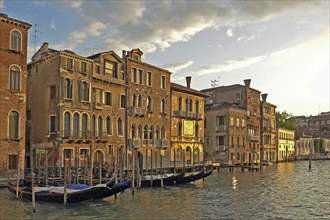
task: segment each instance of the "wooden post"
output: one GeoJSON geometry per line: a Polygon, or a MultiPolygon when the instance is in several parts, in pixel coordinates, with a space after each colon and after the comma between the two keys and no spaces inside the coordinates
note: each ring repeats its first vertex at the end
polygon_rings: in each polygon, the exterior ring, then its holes
{"type": "Polygon", "coordinates": [[[195,173],[195,150],[193,145],[192,147],[193,151],[192,149],[192,154],[193,168],[193,173],[195,173]]]}
{"type": "Polygon", "coordinates": [[[173,149],[174,153],[174,168],[173,173],[176,174],[176,148],[173,149]]]}
{"type": "Polygon", "coordinates": [[[155,174],[157,175],[158,174],[157,163],[157,152],[155,149],[155,158],[154,156],[155,160],[155,174]]]}
{"type": "Polygon", "coordinates": [[[78,185],[79,181],[79,174],[78,176],[79,168],[79,160],[78,149],[76,146],[75,151],[76,149],[75,162],[75,176],[76,174],[75,183],[77,183],[78,185]]]}
{"type": "Polygon", "coordinates": [[[85,154],[84,161],[84,184],[88,183],[87,182],[87,173],[88,163],[86,155],[85,154]]]}
{"type": "Polygon", "coordinates": [[[34,165],[33,161],[34,161],[33,159],[34,151],[32,147],[31,146],[30,153],[30,168],[31,182],[32,196],[32,200],[33,212],[35,212],[36,211],[35,206],[35,196],[34,181],[35,180],[34,177],[34,165]]]}
{"type": "Polygon", "coordinates": [[[90,165],[89,178],[89,183],[90,187],[93,186],[93,157],[92,150],[92,146],[90,145],[89,161],[90,165]]]}
{"type": "Polygon", "coordinates": [[[310,149],[309,154],[309,170],[311,170],[311,166],[312,154],[312,147],[313,139],[312,139],[309,144],[309,151],[310,149]]]}
{"type": "MultiPolygon", "coordinates": [[[[19,178],[20,174],[20,169],[19,162],[18,163],[17,172],[17,176],[16,191],[16,198],[20,197],[19,196],[18,194],[19,188],[19,180],[20,182],[19,178]]],[[[19,157],[20,155],[18,150],[18,152],[18,161],[19,161],[19,157]]]]}
{"type": "Polygon", "coordinates": [[[47,188],[48,184],[48,150],[49,149],[45,150],[45,185],[47,188]]]}
{"type": "MultiPolygon", "coordinates": [[[[40,170],[41,162],[41,155],[39,152],[39,159],[37,160],[38,162],[38,184],[40,184],[41,174],[41,168],[40,170]]],[[[38,159],[38,154],[36,154],[36,155],[38,159]]]]}
{"type": "Polygon", "coordinates": [[[161,187],[163,187],[163,175],[162,160],[162,152],[160,152],[160,168],[161,182],[161,187]]]}
{"type": "Polygon", "coordinates": [[[67,175],[68,179],[67,179],[69,184],[73,183],[71,181],[73,180],[71,179],[72,177],[72,162],[71,158],[72,158],[71,152],[70,151],[69,158],[68,172],[67,175]]]}
{"type": "Polygon", "coordinates": [[[132,195],[134,195],[135,185],[135,157],[134,152],[135,154],[134,150],[134,146],[132,149],[132,195]]]}
{"type": "MultiPolygon", "coordinates": [[[[148,149],[146,149],[145,164],[145,176],[148,175],[148,163],[147,165],[148,159],[148,149]]],[[[142,177],[143,175],[143,168],[142,170],[142,177]]]]}
{"type": "Polygon", "coordinates": [[[150,149],[150,163],[151,177],[151,186],[153,186],[153,169],[152,162],[153,164],[152,155],[152,149],[150,149]]]}
{"type": "Polygon", "coordinates": [[[183,152],[183,172],[185,173],[186,157],[186,154],[185,156],[186,152],[186,149],[184,149],[183,152]]]}
{"type": "Polygon", "coordinates": [[[64,157],[64,205],[68,204],[67,203],[67,171],[66,158],[66,154],[64,157]]]}
{"type": "Polygon", "coordinates": [[[101,155],[99,151],[98,154],[98,169],[99,167],[98,172],[99,170],[98,175],[99,173],[98,177],[99,175],[99,184],[101,184],[102,180],[102,166],[101,155]]]}

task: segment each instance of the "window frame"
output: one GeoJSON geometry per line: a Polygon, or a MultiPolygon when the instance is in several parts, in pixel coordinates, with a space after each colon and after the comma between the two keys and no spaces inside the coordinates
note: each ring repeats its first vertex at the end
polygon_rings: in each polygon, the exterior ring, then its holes
{"type": "Polygon", "coordinates": [[[19,52],[22,51],[22,33],[17,29],[12,29],[10,33],[10,50],[17,51],[19,52]],[[14,45],[16,47],[13,47],[13,39],[14,35],[13,37],[13,32],[17,33],[16,32],[20,35],[19,36],[18,38],[16,36],[15,40],[15,45],[14,45]],[[16,45],[17,44],[18,42],[18,45],[16,45]],[[18,41],[16,40],[18,39],[18,41]]]}

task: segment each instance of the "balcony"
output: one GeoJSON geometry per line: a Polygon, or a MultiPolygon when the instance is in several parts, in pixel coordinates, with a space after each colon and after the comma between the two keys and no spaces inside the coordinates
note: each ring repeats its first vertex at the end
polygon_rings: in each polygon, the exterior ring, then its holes
{"type": "Polygon", "coordinates": [[[218,152],[222,152],[226,151],[226,146],[224,145],[217,145],[216,148],[217,153],[218,152]]]}
{"type": "Polygon", "coordinates": [[[253,141],[257,142],[260,141],[260,136],[254,135],[249,135],[248,138],[249,141],[253,141]]]}
{"type": "Polygon", "coordinates": [[[158,148],[167,148],[168,146],[168,140],[166,140],[156,139],[155,142],[155,147],[158,148]]]}
{"type": "Polygon", "coordinates": [[[80,131],[72,130],[61,130],[59,136],[55,138],[60,138],[65,139],[69,141],[91,141],[93,138],[93,136],[91,132],[89,131],[84,131],[78,130],[80,131]]]}
{"type": "Polygon", "coordinates": [[[179,111],[173,111],[173,116],[178,117],[180,117],[185,118],[187,114],[185,113],[187,112],[179,111]]]}
{"type": "Polygon", "coordinates": [[[226,131],[227,127],[226,129],[226,125],[218,125],[217,124],[216,129],[217,132],[222,131],[226,131]]]}
{"type": "Polygon", "coordinates": [[[147,110],[146,108],[134,107],[130,107],[129,106],[128,111],[129,116],[145,116],[147,114],[147,110]]]}
{"type": "Polygon", "coordinates": [[[94,108],[100,110],[104,109],[103,108],[103,103],[99,103],[98,102],[94,103],[94,108]]]}

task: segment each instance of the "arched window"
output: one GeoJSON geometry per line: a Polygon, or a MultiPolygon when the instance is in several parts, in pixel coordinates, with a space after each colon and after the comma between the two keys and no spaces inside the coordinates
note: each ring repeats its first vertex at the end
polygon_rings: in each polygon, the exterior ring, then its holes
{"type": "Polygon", "coordinates": [[[166,127],[162,126],[161,131],[161,139],[165,139],[166,137],[165,132],[165,128],[166,127]]]}
{"type": "Polygon", "coordinates": [[[132,101],[132,106],[135,107],[136,107],[136,96],[137,95],[133,94],[132,101]]]}
{"type": "Polygon", "coordinates": [[[138,107],[141,108],[142,106],[142,97],[140,94],[138,97],[138,107]]]}
{"type": "Polygon", "coordinates": [[[182,124],[180,121],[178,124],[178,136],[181,137],[182,135],[182,124]]]}
{"type": "Polygon", "coordinates": [[[148,139],[148,127],[149,126],[145,125],[143,133],[143,138],[144,140],[148,139]]]}
{"type": "Polygon", "coordinates": [[[87,130],[88,122],[88,118],[87,114],[83,114],[82,117],[82,134],[84,138],[87,138],[87,130]]]}
{"type": "Polygon", "coordinates": [[[99,116],[98,119],[98,137],[102,137],[103,129],[103,120],[101,116],[99,116]]]}
{"type": "Polygon", "coordinates": [[[200,113],[199,112],[199,101],[196,101],[195,110],[196,110],[196,114],[200,113]]]}
{"type": "Polygon", "coordinates": [[[182,153],[182,147],[179,146],[176,150],[176,160],[178,161],[182,161],[183,156],[182,153]]]}
{"type": "Polygon", "coordinates": [[[193,106],[193,102],[190,98],[189,103],[189,111],[192,112],[193,106]]]}
{"type": "Polygon", "coordinates": [[[182,109],[182,99],[180,96],[178,99],[178,111],[181,111],[182,109]]]}
{"type": "Polygon", "coordinates": [[[79,136],[79,115],[78,113],[74,113],[73,118],[73,136],[76,138],[80,137],[79,136]]]}
{"type": "Polygon", "coordinates": [[[155,127],[151,126],[149,132],[149,139],[153,139],[154,137],[154,128],[155,127]]]}
{"type": "Polygon", "coordinates": [[[198,137],[199,137],[199,127],[197,123],[195,126],[195,136],[198,137]]]}
{"type": "Polygon", "coordinates": [[[194,150],[194,161],[195,163],[199,163],[200,161],[200,151],[198,147],[195,147],[194,150]]]}
{"type": "Polygon", "coordinates": [[[191,148],[192,147],[188,146],[185,151],[185,159],[187,164],[191,164],[192,163],[191,156],[191,148]]]}
{"type": "Polygon", "coordinates": [[[21,51],[21,33],[19,31],[15,30],[14,29],[11,33],[11,44],[10,49],[18,51],[21,51]]]}
{"type": "Polygon", "coordinates": [[[147,110],[148,112],[152,112],[152,100],[150,96],[148,96],[147,101],[147,110]]]}
{"type": "Polygon", "coordinates": [[[117,128],[118,132],[118,135],[123,135],[123,132],[122,121],[120,117],[118,119],[118,126],[117,124],[118,128],[117,126],[118,130],[117,128]]]}
{"type": "Polygon", "coordinates": [[[19,91],[20,89],[20,69],[16,66],[14,66],[10,68],[10,90],[12,90],[19,91]]]}
{"type": "Polygon", "coordinates": [[[78,84],[79,88],[79,96],[81,100],[85,101],[89,101],[89,84],[87,82],[83,81],[84,82],[80,81],[79,82],[78,84]]]}
{"type": "Polygon", "coordinates": [[[64,89],[65,95],[64,93],[64,98],[72,99],[72,80],[69,78],[65,78],[64,85],[65,88],[64,89]]]}
{"type": "Polygon", "coordinates": [[[106,127],[107,135],[112,135],[112,129],[110,128],[112,128],[111,124],[111,120],[110,116],[107,116],[106,121],[106,127]]]}
{"type": "Polygon", "coordinates": [[[64,133],[63,131],[64,138],[70,137],[71,123],[71,116],[69,112],[65,112],[64,117],[64,133]]]}
{"type": "Polygon", "coordinates": [[[9,139],[19,139],[19,116],[18,112],[15,111],[11,111],[9,115],[9,139]]]}
{"type": "Polygon", "coordinates": [[[185,109],[187,113],[189,109],[189,100],[187,98],[185,101],[185,109]]]}
{"type": "Polygon", "coordinates": [[[166,111],[165,105],[165,101],[164,97],[161,101],[161,113],[163,113],[163,115],[166,111]]]}
{"type": "Polygon", "coordinates": [[[136,130],[136,126],[134,123],[131,128],[131,138],[134,139],[135,138],[136,130]]]}
{"type": "Polygon", "coordinates": [[[92,126],[91,130],[92,130],[93,137],[96,137],[96,119],[95,115],[93,115],[92,120],[92,126]]]}

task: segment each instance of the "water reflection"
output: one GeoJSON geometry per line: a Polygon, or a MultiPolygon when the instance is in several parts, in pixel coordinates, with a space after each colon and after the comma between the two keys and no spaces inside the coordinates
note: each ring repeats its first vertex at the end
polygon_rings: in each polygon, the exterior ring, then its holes
{"type": "Polygon", "coordinates": [[[134,197],[130,190],[118,195],[117,200],[113,197],[98,201],[71,204],[66,207],[60,204],[37,203],[37,213],[32,213],[32,203],[20,200],[18,201],[5,189],[0,190],[0,201],[1,206],[0,219],[32,218],[37,219],[74,219],[78,218],[87,219],[204,219],[330,219],[330,161],[314,161],[310,173],[308,169],[308,161],[277,164],[265,168],[260,172],[250,172],[237,169],[230,173],[228,169],[223,169],[202,181],[196,182],[195,184],[161,188],[136,190],[134,197]]]}

